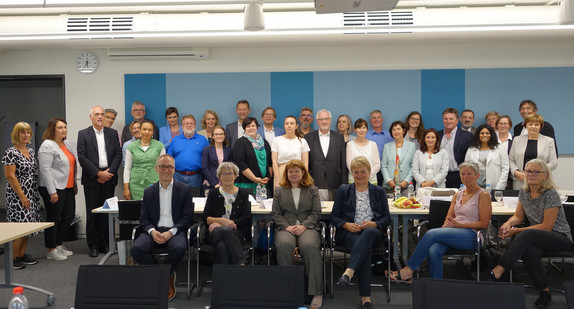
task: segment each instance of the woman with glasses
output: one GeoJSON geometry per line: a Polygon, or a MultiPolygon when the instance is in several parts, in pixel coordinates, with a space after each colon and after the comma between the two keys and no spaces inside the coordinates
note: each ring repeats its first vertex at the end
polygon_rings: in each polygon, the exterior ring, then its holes
{"type": "Polygon", "coordinates": [[[544,121],[541,115],[535,114],[531,114],[524,119],[524,127],[529,131],[527,135],[516,136],[513,141],[509,154],[510,168],[510,172],[513,176],[513,189],[518,190],[523,187],[526,176],[524,172],[526,163],[533,159],[540,159],[547,163],[550,170],[556,169],[557,165],[557,158],[554,139],[541,134],[540,131],[544,125],[544,121]]]}
{"type": "Polygon", "coordinates": [[[526,163],[524,172],[526,176],[524,184],[519,193],[518,202],[514,215],[499,228],[499,237],[508,238],[516,235],[509,248],[500,259],[499,264],[490,273],[490,278],[494,280],[499,279],[505,271],[510,269],[516,264],[518,260],[522,260],[535,287],[540,291],[539,296],[535,303],[535,308],[548,308],[551,298],[546,272],[541,260],[545,251],[567,251],[572,250],[573,242],[570,227],[567,221],[559,194],[553,181],[549,166],[543,159],[533,159],[526,163]],[[529,221],[529,226],[519,227],[525,220],[529,221]]]}
{"type": "Polygon", "coordinates": [[[221,163],[232,161],[232,151],[228,144],[228,142],[225,137],[225,130],[219,125],[213,129],[210,145],[204,148],[202,154],[202,171],[205,179],[203,185],[204,189],[211,189],[220,187],[220,181],[217,175],[217,169],[221,163]]]}
{"type": "Polygon", "coordinates": [[[412,111],[407,117],[405,121],[405,139],[415,144],[417,149],[418,149],[425,130],[421,114],[417,111],[412,111]]]}
{"type": "Polygon", "coordinates": [[[231,162],[222,162],[217,169],[217,176],[221,185],[216,189],[209,191],[203,214],[203,222],[205,222],[208,228],[206,235],[206,241],[217,248],[216,264],[246,265],[246,261],[242,246],[242,242],[250,241],[251,211],[251,204],[249,200],[250,190],[240,188],[234,185],[235,180],[239,174],[239,168],[231,162]]]}

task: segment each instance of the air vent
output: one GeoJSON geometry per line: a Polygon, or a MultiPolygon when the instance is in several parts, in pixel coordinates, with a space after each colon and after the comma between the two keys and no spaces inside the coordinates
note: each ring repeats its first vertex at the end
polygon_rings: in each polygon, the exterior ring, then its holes
{"type": "Polygon", "coordinates": [[[393,26],[402,26],[413,25],[413,15],[412,11],[383,11],[379,12],[366,12],[344,13],[343,20],[344,27],[356,27],[373,26],[377,27],[386,26],[392,27],[393,26]]]}
{"type": "Polygon", "coordinates": [[[69,17],[67,21],[67,32],[128,32],[133,31],[133,17],[69,17]]]}

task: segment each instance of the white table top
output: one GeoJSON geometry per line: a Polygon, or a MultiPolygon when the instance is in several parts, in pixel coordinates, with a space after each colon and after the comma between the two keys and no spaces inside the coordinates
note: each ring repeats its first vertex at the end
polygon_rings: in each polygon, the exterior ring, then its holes
{"type": "Polygon", "coordinates": [[[26,235],[43,230],[50,227],[55,224],[52,222],[2,222],[0,225],[0,244],[3,244],[26,235]]]}

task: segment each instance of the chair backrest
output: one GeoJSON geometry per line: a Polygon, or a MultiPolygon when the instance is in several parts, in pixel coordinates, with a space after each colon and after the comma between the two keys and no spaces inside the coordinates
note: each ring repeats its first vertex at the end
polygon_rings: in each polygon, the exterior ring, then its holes
{"type": "Polygon", "coordinates": [[[568,308],[570,309],[574,309],[574,281],[565,281],[567,282],[563,282],[564,286],[565,294],[568,308]]]}
{"type": "Polygon", "coordinates": [[[429,213],[429,219],[427,227],[429,229],[438,228],[442,226],[447,215],[450,207],[451,201],[435,200],[430,200],[429,213]]]}
{"type": "Polygon", "coordinates": [[[468,309],[499,308],[526,308],[525,299],[525,289],[524,284],[520,283],[492,282],[480,282],[464,280],[456,280],[434,279],[427,278],[423,279],[415,279],[412,284],[413,290],[412,297],[414,309],[456,309],[463,308],[468,309]]]}
{"type": "Polygon", "coordinates": [[[93,308],[104,309],[113,308],[136,309],[168,309],[168,288],[170,269],[169,265],[143,265],[137,266],[115,265],[80,265],[78,272],[75,299],[75,309],[82,309],[93,308]]]}
{"type": "Polygon", "coordinates": [[[191,189],[192,197],[203,197],[204,195],[202,193],[202,189],[198,187],[192,187],[191,189]]]}
{"type": "Polygon", "coordinates": [[[290,266],[245,266],[223,265],[213,265],[213,286],[211,294],[211,308],[217,309],[234,308],[298,308],[304,305],[304,267],[290,266]]]}
{"type": "Polygon", "coordinates": [[[118,203],[118,215],[119,235],[121,240],[131,240],[132,231],[135,226],[139,225],[139,221],[141,209],[142,200],[119,200],[118,203]]]}
{"type": "Polygon", "coordinates": [[[567,199],[566,202],[574,202],[574,195],[567,195],[567,199]]]}
{"type": "Polygon", "coordinates": [[[571,232],[574,236],[574,205],[568,205],[564,204],[563,207],[565,214],[566,219],[570,227],[571,232]]]}

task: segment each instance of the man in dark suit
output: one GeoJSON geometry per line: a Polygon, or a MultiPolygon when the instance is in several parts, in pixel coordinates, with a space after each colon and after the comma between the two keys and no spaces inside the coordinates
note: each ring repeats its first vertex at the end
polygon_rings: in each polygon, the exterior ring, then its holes
{"type": "Polygon", "coordinates": [[[229,143],[231,148],[233,149],[233,147],[238,138],[242,137],[244,132],[242,125],[244,119],[249,116],[250,112],[250,106],[248,100],[239,100],[236,105],[236,112],[239,120],[228,124],[226,127],[226,138],[229,143]]]}
{"type": "Polygon", "coordinates": [[[131,255],[140,264],[155,264],[156,262],[150,253],[151,249],[162,246],[168,248],[168,255],[162,263],[171,265],[171,273],[169,287],[169,301],[175,296],[175,268],[185,254],[187,247],[186,233],[193,222],[194,217],[194,205],[191,187],[173,179],[175,168],[175,159],[169,155],[165,154],[158,158],[155,169],[159,176],[159,181],[144,190],[141,209],[140,224],[143,231],[135,241],[131,250],[131,255]]]}
{"type": "Polygon", "coordinates": [[[466,109],[461,112],[461,129],[471,133],[474,135],[474,132],[475,134],[477,128],[473,126],[473,124],[475,120],[475,116],[474,112],[470,109],[466,109]]]}
{"type": "MultiPolygon", "coordinates": [[[[523,119],[527,117],[532,114],[536,114],[538,110],[535,102],[531,100],[523,100],[520,104],[519,111],[523,119]]],[[[540,130],[540,134],[553,138],[555,146],[557,158],[558,156],[558,150],[554,130],[552,125],[545,120],[544,123],[540,130]]],[[[514,128],[514,137],[527,134],[527,131],[522,122],[519,122],[514,128]]]]}
{"type": "Polygon", "coordinates": [[[109,128],[103,127],[104,115],[104,109],[100,106],[94,106],[91,110],[90,118],[93,125],[78,132],[77,146],[78,160],[82,168],[82,173],[81,182],[84,187],[87,220],[86,229],[87,242],[90,249],[89,254],[90,257],[97,257],[99,252],[106,253],[108,250],[108,222],[107,215],[103,214],[93,214],[92,210],[103,205],[105,200],[114,196],[114,191],[118,181],[117,172],[120,166],[122,159],[122,153],[118,138],[118,134],[116,130],[109,128]]]}
{"type": "Polygon", "coordinates": [[[461,183],[458,166],[463,162],[467,151],[473,136],[472,133],[458,129],[457,127],[459,115],[457,109],[453,108],[446,108],[442,114],[444,129],[438,132],[438,137],[441,141],[440,145],[441,149],[446,149],[449,156],[449,170],[446,179],[446,187],[451,188],[459,188],[461,183]]]}
{"type": "Polygon", "coordinates": [[[309,171],[314,180],[317,187],[321,189],[328,189],[334,194],[341,184],[347,183],[348,177],[346,163],[346,147],[343,135],[330,129],[332,119],[331,114],[328,110],[323,109],[317,113],[316,118],[319,126],[319,130],[308,133],[305,138],[310,148],[309,159],[309,171]]]}
{"type": "MultiPolygon", "coordinates": [[[[146,111],[145,109],[145,105],[139,101],[135,101],[132,105],[131,113],[134,119],[132,120],[143,121],[145,118],[146,111]]],[[[123,129],[121,137],[121,141],[122,145],[127,141],[131,140],[133,137],[129,127],[130,121],[123,129]]],[[[154,129],[153,138],[159,141],[159,130],[157,126],[152,119],[145,119],[153,123],[154,129]]]]}

